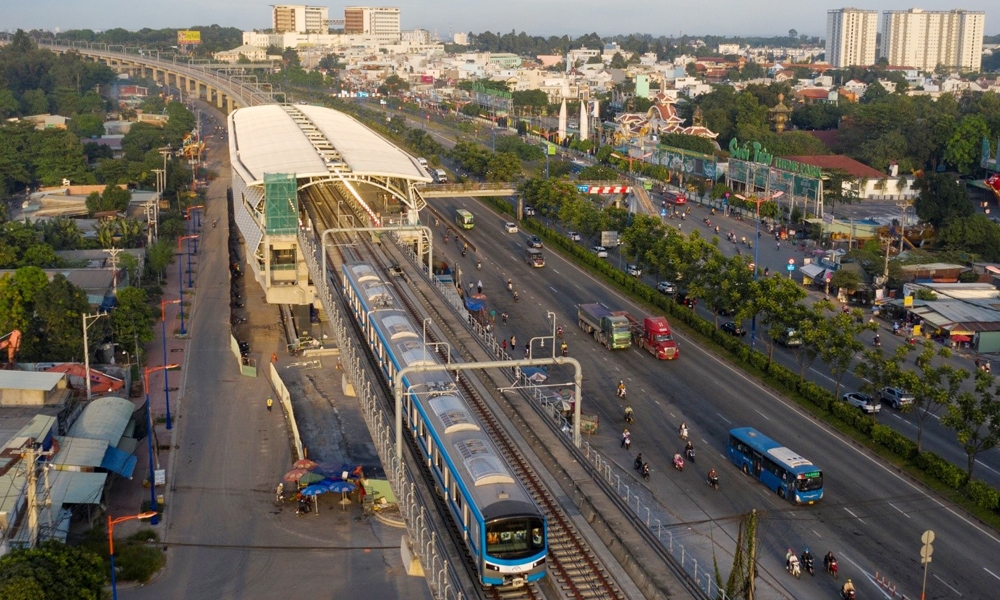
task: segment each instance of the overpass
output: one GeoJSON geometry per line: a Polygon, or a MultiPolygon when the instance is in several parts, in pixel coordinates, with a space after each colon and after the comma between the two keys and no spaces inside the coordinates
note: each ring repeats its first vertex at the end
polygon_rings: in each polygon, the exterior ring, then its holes
{"type": "MultiPolygon", "coordinates": [[[[517,184],[513,182],[467,182],[448,184],[433,184],[420,187],[420,195],[424,198],[503,196],[510,196],[518,193],[517,184]]],[[[575,181],[574,184],[581,193],[599,195],[605,195],[626,194],[632,191],[631,187],[616,181],[575,181]]]]}
{"type": "Polygon", "coordinates": [[[85,59],[104,64],[119,73],[127,73],[132,76],[151,79],[165,86],[178,88],[187,94],[201,98],[213,104],[227,114],[239,108],[279,103],[285,101],[284,93],[273,88],[270,83],[260,81],[257,75],[246,71],[273,67],[269,65],[234,65],[213,64],[176,56],[161,58],[159,52],[117,45],[45,39],[39,39],[39,47],[57,53],[75,52],[85,59]]]}

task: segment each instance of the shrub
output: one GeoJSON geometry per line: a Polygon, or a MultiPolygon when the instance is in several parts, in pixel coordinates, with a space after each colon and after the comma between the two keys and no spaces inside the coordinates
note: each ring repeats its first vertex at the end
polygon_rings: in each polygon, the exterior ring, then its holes
{"type": "Polygon", "coordinates": [[[907,438],[902,434],[886,426],[879,424],[875,424],[872,429],[871,434],[872,439],[881,446],[902,458],[909,459],[916,455],[917,448],[916,443],[907,438]]]}
{"type": "Polygon", "coordinates": [[[947,486],[953,489],[958,489],[966,482],[966,473],[961,469],[953,465],[936,454],[929,452],[921,452],[917,457],[917,464],[928,474],[947,486]]]}
{"type": "Polygon", "coordinates": [[[966,488],[967,495],[980,507],[989,510],[996,510],[1000,505],[1000,492],[989,485],[980,480],[972,479],[968,484],[966,488]]]}
{"type": "Polygon", "coordinates": [[[123,580],[134,581],[145,583],[164,565],[165,559],[161,550],[158,545],[139,542],[131,542],[120,546],[116,545],[115,552],[116,565],[119,569],[118,577],[123,580]]]}

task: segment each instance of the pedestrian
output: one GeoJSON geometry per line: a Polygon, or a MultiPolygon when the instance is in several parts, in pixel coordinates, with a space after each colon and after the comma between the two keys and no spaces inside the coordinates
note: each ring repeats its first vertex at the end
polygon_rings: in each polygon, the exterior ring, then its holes
{"type": "Polygon", "coordinates": [[[776,244],[776,248],[779,252],[781,248],[781,243],[779,240],[776,244]]]}
{"type": "Polygon", "coordinates": [[[502,341],[502,348],[506,353],[507,347],[507,341],[505,337],[502,341]]]}
{"type": "Polygon", "coordinates": [[[480,279],[477,283],[477,293],[481,294],[482,292],[483,285],[481,280],[480,279]]]}
{"type": "Polygon", "coordinates": [[[507,312],[503,312],[501,315],[503,323],[506,325],[508,321],[508,316],[509,316],[507,312]]]}
{"type": "Polygon", "coordinates": [[[284,485],[280,481],[276,488],[276,502],[281,503],[283,499],[284,485]]]}
{"type": "Polygon", "coordinates": [[[470,296],[472,294],[474,287],[474,285],[471,281],[468,286],[470,296]]]}
{"type": "Polygon", "coordinates": [[[267,410],[269,413],[272,412],[273,403],[273,399],[270,397],[268,397],[266,403],[267,410]]]}
{"type": "Polygon", "coordinates": [[[524,352],[524,358],[527,359],[530,357],[530,344],[526,344],[524,352]]]}
{"type": "Polygon", "coordinates": [[[511,349],[513,350],[517,347],[516,340],[516,336],[512,334],[510,340],[511,349]]]}

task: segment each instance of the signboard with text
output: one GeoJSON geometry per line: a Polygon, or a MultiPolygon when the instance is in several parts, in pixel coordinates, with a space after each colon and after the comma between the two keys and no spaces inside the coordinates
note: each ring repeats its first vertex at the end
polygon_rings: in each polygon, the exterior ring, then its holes
{"type": "Polygon", "coordinates": [[[177,30],[177,45],[196,45],[201,43],[201,32],[197,30],[177,30]]]}

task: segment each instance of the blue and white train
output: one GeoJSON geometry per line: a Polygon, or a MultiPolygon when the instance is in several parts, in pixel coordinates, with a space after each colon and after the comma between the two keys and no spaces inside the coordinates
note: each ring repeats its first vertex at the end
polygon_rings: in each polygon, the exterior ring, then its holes
{"type": "MultiPolygon", "coordinates": [[[[488,586],[519,586],[545,577],[547,551],[547,526],[545,518],[472,413],[450,373],[445,371],[406,374],[402,383],[405,392],[402,403],[404,424],[416,442],[452,517],[459,526],[463,541],[474,558],[481,583],[488,586]]],[[[420,329],[401,306],[391,287],[372,266],[366,263],[346,263],[342,269],[342,284],[344,295],[370,346],[379,368],[391,385],[399,371],[408,366],[441,364],[433,347],[425,347],[420,329]]]]}

